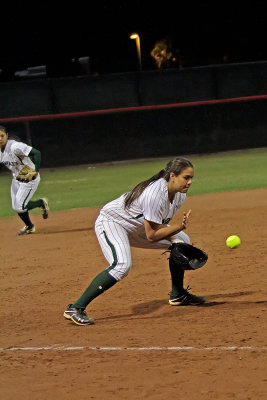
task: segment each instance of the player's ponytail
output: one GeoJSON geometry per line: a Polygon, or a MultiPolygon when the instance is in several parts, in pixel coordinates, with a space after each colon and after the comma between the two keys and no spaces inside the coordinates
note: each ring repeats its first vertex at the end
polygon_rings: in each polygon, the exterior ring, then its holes
{"type": "Polygon", "coordinates": [[[156,181],[161,178],[164,178],[168,182],[170,178],[170,173],[173,172],[177,177],[181,173],[183,169],[190,167],[193,168],[193,166],[191,162],[185,158],[180,157],[172,160],[166,165],[165,169],[160,170],[157,174],[146,180],[141,182],[137,185],[125,196],[124,205],[125,209],[129,208],[132,203],[137,200],[147,186],[148,187],[152,183],[156,181]]]}
{"type": "Polygon", "coordinates": [[[148,186],[153,182],[163,177],[164,177],[165,173],[165,169],[161,170],[156,174],[150,178],[146,180],[141,182],[137,185],[129,192],[127,194],[125,198],[125,204],[124,202],[125,208],[129,208],[132,203],[140,196],[144,189],[148,186]]]}

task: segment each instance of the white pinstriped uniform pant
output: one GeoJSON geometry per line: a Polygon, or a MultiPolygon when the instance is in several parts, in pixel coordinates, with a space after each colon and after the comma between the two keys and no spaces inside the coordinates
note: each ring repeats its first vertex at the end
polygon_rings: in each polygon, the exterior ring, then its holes
{"type": "Polygon", "coordinates": [[[129,272],[132,265],[131,246],[135,247],[151,249],[168,249],[171,243],[177,241],[182,241],[187,243],[191,243],[188,235],[182,231],[172,237],[172,242],[168,240],[163,240],[155,242],[149,242],[146,237],[138,236],[132,236],[128,234],[124,227],[117,223],[100,215],[95,222],[95,230],[102,252],[109,264],[108,270],[110,274],[118,281],[125,277],[129,272]]]}
{"type": "Polygon", "coordinates": [[[40,176],[39,173],[36,179],[32,181],[27,183],[23,183],[18,181],[14,178],[12,179],[11,188],[11,196],[12,206],[13,210],[17,212],[18,213],[23,213],[27,211],[25,208],[29,201],[32,197],[36,191],[40,181],[40,176]]]}

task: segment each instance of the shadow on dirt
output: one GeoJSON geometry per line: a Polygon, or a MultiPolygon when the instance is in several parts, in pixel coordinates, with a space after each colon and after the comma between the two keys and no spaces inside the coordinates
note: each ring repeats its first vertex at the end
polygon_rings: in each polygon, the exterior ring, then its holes
{"type": "MultiPolygon", "coordinates": [[[[252,294],[255,292],[235,292],[237,293],[219,294],[206,296],[206,303],[201,305],[195,306],[182,306],[172,307],[168,305],[168,299],[164,298],[138,304],[132,306],[132,313],[127,314],[115,315],[102,318],[98,319],[100,320],[125,319],[138,316],[143,316],[151,314],[156,311],[163,307],[168,306],[169,311],[168,314],[172,313],[172,310],[180,308],[180,310],[191,310],[197,308],[221,307],[228,310],[241,309],[256,308],[260,307],[267,306],[267,301],[236,300],[232,301],[223,300],[221,301],[216,301],[215,298],[224,298],[229,297],[233,298],[252,294]]],[[[165,316],[167,315],[165,311],[165,316]]]]}

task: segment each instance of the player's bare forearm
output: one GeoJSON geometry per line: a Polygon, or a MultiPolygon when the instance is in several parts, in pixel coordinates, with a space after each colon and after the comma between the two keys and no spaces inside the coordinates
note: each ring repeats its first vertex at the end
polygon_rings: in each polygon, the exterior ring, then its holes
{"type": "Polygon", "coordinates": [[[158,240],[166,239],[176,234],[185,229],[186,229],[189,217],[191,213],[191,209],[186,213],[184,213],[183,218],[181,223],[177,223],[169,226],[166,226],[162,227],[161,225],[145,220],[145,228],[147,239],[151,242],[160,241],[158,240]]]}
{"type": "Polygon", "coordinates": [[[182,225],[171,225],[173,226],[164,227],[160,228],[157,230],[151,233],[149,236],[147,235],[148,240],[152,242],[159,241],[163,239],[166,239],[183,230],[183,229],[182,225]]]}

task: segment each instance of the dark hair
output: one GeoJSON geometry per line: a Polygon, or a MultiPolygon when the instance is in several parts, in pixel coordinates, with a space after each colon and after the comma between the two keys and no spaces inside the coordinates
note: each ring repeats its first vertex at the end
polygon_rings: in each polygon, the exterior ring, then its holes
{"type": "Polygon", "coordinates": [[[187,159],[182,157],[177,157],[169,162],[164,169],[161,170],[156,174],[150,178],[137,184],[130,192],[128,192],[125,198],[124,203],[125,208],[129,208],[132,203],[141,195],[145,188],[149,186],[152,182],[156,181],[161,178],[164,178],[168,182],[170,178],[170,173],[173,172],[177,176],[186,168],[190,167],[193,168],[193,164],[187,159]]]}
{"type": "Polygon", "coordinates": [[[21,142],[21,139],[20,138],[15,132],[11,131],[8,132],[6,128],[7,127],[5,127],[1,125],[0,126],[0,130],[1,130],[7,134],[8,136],[8,140],[14,140],[20,142],[21,142]]]}
{"type": "Polygon", "coordinates": [[[1,125],[0,126],[0,130],[5,132],[6,134],[7,132],[7,131],[5,127],[1,125]]]}

